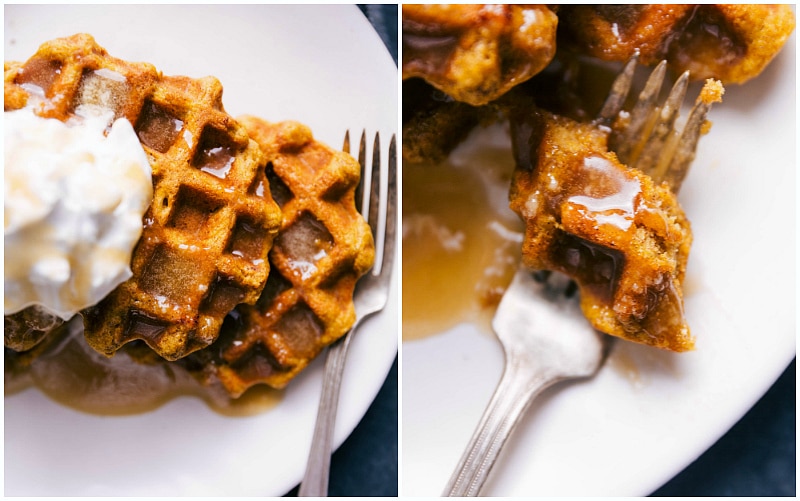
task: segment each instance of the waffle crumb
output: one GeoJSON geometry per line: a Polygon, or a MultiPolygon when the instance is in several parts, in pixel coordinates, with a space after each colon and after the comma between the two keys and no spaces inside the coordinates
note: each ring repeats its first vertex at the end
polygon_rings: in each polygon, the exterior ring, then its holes
{"type": "Polygon", "coordinates": [[[715,103],[722,103],[722,98],[725,92],[725,89],[721,81],[709,78],[705,82],[703,87],[698,97],[698,101],[708,105],[715,103]]]}

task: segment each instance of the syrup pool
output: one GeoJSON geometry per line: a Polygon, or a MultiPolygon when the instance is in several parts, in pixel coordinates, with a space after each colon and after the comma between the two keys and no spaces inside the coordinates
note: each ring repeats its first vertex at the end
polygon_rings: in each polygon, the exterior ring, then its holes
{"type": "Polygon", "coordinates": [[[281,400],[283,392],[263,386],[253,387],[238,399],[230,399],[221,389],[213,390],[203,386],[177,364],[155,361],[152,355],[137,356],[135,351],[121,350],[110,359],[94,351],[83,339],[82,319],[78,316],[64,326],[63,331],[54,333],[54,341],[26,367],[24,363],[17,363],[6,356],[5,371],[5,394],[9,395],[34,387],[55,401],[70,408],[95,415],[132,415],[153,411],[177,398],[201,398],[214,411],[226,416],[249,416],[265,412],[275,407],[281,400]]]}
{"type": "Polygon", "coordinates": [[[403,164],[403,299],[402,317],[404,342],[441,333],[462,322],[472,322],[489,329],[489,322],[503,293],[509,284],[519,262],[523,227],[519,219],[508,207],[508,191],[514,166],[509,135],[505,125],[496,125],[475,132],[441,164],[403,164]]]}

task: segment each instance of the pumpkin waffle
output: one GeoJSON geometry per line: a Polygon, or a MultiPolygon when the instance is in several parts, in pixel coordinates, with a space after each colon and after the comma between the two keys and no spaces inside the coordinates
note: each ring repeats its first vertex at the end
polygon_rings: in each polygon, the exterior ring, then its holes
{"type": "Polygon", "coordinates": [[[115,118],[126,118],[133,126],[149,159],[153,174],[154,198],[143,219],[143,233],[133,253],[131,265],[133,275],[99,303],[83,312],[86,341],[97,351],[110,356],[125,343],[141,338],[164,359],[175,360],[215,342],[225,316],[239,303],[255,303],[265,286],[269,268],[267,256],[280,223],[280,210],[272,198],[264,173],[264,155],[243,126],[224,111],[221,100],[223,87],[216,78],[165,77],[150,64],[126,62],[110,56],[90,35],[81,34],[47,42],[25,64],[7,64],[5,75],[5,110],[31,105],[40,116],[68,121],[88,106],[113,111],[115,118]]]}
{"type": "Polygon", "coordinates": [[[549,7],[541,5],[415,5],[403,4],[402,9],[403,79],[421,77],[456,100],[475,106],[486,104],[502,95],[514,86],[531,78],[549,64],[555,53],[558,18],[549,7]]]}
{"type": "Polygon", "coordinates": [[[610,61],[627,61],[637,52],[642,64],[656,64],[665,58],[677,74],[689,70],[694,80],[714,78],[726,83],[742,83],[758,75],[781,49],[795,27],[795,16],[790,5],[762,5],[579,5],[563,6],[559,14],[564,28],[560,34],[568,44],[589,55],[610,61]]]}
{"type": "Polygon", "coordinates": [[[369,226],[355,208],[355,193],[360,177],[360,166],[349,154],[335,150],[314,139],[309,128],[296,122],[269,123],[255,117],[239,117],[252,137],[261,147],[268,160],[266,172],[271,190],[283,213],[283,222],[270,254],[270,275],[263,293],[255,305],[238,305],[225,324],[219,341],[210,349],[200,351],[186,359],[186,367],[208,385],[219,383],[235,398],[252,385],[262,383],[281,389],[327,346],[345,334],[355,321],[353,294],[356,281],[372,266],[374,259],[374,242],[369,226]]]}
{"type": "Polygon", "coordinates": [[[404,81],[402,85],[403,103],[402,132],[403,130],[402,153],[404,161],[415,163],[426,161],[433,162],[442,162],[458,144],[463,141],[472,129],[479,124],[490,122],[493,110],[488,106],[475,107],[458,101],[441,99],[441,92],[431,86],[421,79],[413,78],[404,81]]]}
{"type": "Polygon", "coordinates": [[[510,206],[526,223],[522,250],[524,263],[534,269],[559,270],[575,279],[581,291],[581,307],[589,322],[599,331],[630,340],[674,351],[690,351],[695,344],[683,315],[682,288],[692,237],[690,225],[674,194],[666,184],[656,184],[648,175],[622,164],[608,148],[608,130],[591,123],[582,123],[535,109],[530,109],[511,119],[516,163],[510,195],[510,206]]]}

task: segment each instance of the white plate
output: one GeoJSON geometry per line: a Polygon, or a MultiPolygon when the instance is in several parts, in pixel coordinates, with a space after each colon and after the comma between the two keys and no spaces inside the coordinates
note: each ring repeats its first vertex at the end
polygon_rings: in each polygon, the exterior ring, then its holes
{"type": "MultiPolygon", "coordinates": [[[[4,6],[4,59],[25,61],[45,40],[87,31],[114,56],[129,60],[150,62],[166,74],[197,76],[214,75],[224,84],[224,106],[231,115],[249,113],[274,121],[293,119],[310,125],[316,137],[338,148],[346,129],[376,131],[387,138],[397,131],[397,69],[383,43],[356,6],[4,6]]],[[[77,412],[56,404],[33,388],[5,399],[5,495],[67,495],[152,495],[271,496],[284,494],[301,480],[313,428],[321,384],[321,360],[315,362],[288,387],[279,406],[256,417],[229,418],[214,412],[198,399],[186,397],[173,401],[151,413],[125,417],[100,417],[77,412]]],[[[334,440],[337,447],[351,433],[376,395],[389,370],[397,350],[397,275],[389,309],[366,323],[351,345],[344,379],[334,440]]]]}
{"type": "MultiPolygon", "coordinates": [[[[535,401],[507,445],[486,486],[486,496],[646,496],[662,485],[714,443],[759,399],[792,360],[796,350],[795,245],[796,215],[796,111],[795,36],[759,78],[743,86],[729,86],[722,104],[715,105],[710,117],[714,124],[710,134],[701,140],[699,152],[679,198],[692,223],[695,238],[688,267],[685,311],[697,341],[696,352],[672,354],[625,342],[615,342],[612,356],[594,379],[550,388],[535,401]]],[[[495,337],[467,323],[439,335],[403,343],[402,423],[402,494],[409,496],[439,496],[462,453],[501,374],[503,357],[495,337]]],[[[456,154],[468,159],[475,146],[464,145],[456,154]]]]}

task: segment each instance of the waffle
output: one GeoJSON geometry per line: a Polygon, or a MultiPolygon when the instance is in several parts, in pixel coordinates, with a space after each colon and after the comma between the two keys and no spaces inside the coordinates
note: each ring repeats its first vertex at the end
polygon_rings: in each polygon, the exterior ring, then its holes
{"type": "Polygon", "coordinates": [[[689,70],[693,78],[699,80],[714,78],[726,83],[742,83],[758,75],[780,50],[795,27],[794,13],[789,5],[631,5],[625,6],[597,5],[593,6],[563,6],[559,15],[564,27],[564,39],[579,50],[592,56],[611,61],[626,61],[638,50],[642,64],[656,64],[665,58],[678,73],[689,70]]]}
{"type": "Polygon", "coordinates": [[[254,117],[240,117],[251,136],[262,148],[268,159],[267,174],[272,192],[284,215],[281,229],[269,256],[271,272],[263,293],[255,306],[239,305],[226,323],[219,340],[212,349],[197,352],[186,360],[186,367],[207,384],[220,384],[235,398],[249,387],[260,382],[281,389],[328,345],[346,333],[355,320],[353,293],[356,282],[372,265],[374,258],[373,238],[369,227],[355,207],[355,190],[360,178],[360,166],[350,155],[333,149],[315,140],[307,127],[295,122],[269,123],[254,117]]]}
{"type": "Polygon", "coordinates": [[[581,291],[581,308],[592,325],[600,331],[626,339],[674,351],[692,350],[694,343],[683,315],[682,287],[692,239],[691,228],[675,196],[666,184],[655,184],[649,176],[621,164],[607,146],[608,131],[592,124],[581,123],[536,109],[529,109],[512,118],[512,133],[516,163],[510,195],[510,207],[524,219],[526,227],[523,243],[523,262],[532,269],[560,271],[574,278],[581,291]]]}
{"type": "Polygon", "coordinates": [[[5,110],[32,104],[39,115],[66,121],[74,116],[79,106],[112,109],[116,118],[127,118],[134,126],[153,170],[154,198],[143,219],[143,233],[133,253],[131,265],[133,276],[99,303],[83,312],[86,341],[97,351],[110,356],[126,343],[141,338],[163,358],[174,361],[210,344],[217,338],[224,318],[238,303],[254,304],[263,290],[269,271],[267,256],[280,223],[280,210],[272,198],[264,174],[264,155],[242,126],[225,112],[221,103],[222,87],[217,79],[162,76],[151,64],[126,62],[110,56],[88,35],[81,34],[45,43],[25,64],[7,64],[5,75],[5,110]]]}
{"type": "Polygon", "coordinates": [[[415,163],[426,161],[433,162],[443,161],[458,144],[463,141],[472,129],[480,123],[486,122],[492,111],[488,106],[474,107],[462,102],[441,99],[441,92],[435,89],[419,78],[404,80],[402,87],[403,97],[403,130],[402,153],[404,161],[415,163]]]}
{"type": "Polygon", "coordinates": [[[499,97],[516,85],[532,77],[547,66],[555,53],[557,17],[548,7],[533,5],[406,5],[402,7],[403,25],[402,29],[403,55],[402,67],[403,79],[421,77],[456,100],[476,106],[485,104],[499,97]]]}

